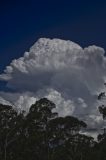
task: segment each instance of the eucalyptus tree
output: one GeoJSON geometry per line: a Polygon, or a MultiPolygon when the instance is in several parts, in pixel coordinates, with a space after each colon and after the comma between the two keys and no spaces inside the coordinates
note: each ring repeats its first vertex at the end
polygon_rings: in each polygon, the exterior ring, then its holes
{"type": "Polygon", "coordinates": [[[10,159],[10,160],[14,159],[13,156],[14,154],[13,149],[15,146],[15,144],[18,139],[20,132],[20,123],[21,125],[20,121],[22,117],[22,115],[17,113],[17,111],[16,110],[11,107],[13,106],[4,105],[0,104],[0,155],[2,160],[5,160],[10,159]]]}
{"type": "Polygon", "coordinates": [[[27,126],[27,130],[29,138],[28,145],[30,147],[34,149],[30,150],[29,151],[29,155],[35,155],[33,156],[40,160],[42,156],[42,160],[48,160],[50,157],[50,151],[49,134],[49,129],[48,127],[49,121],[57,117],[58,114],[55,112],[53,112],[53,109],[56,107],[54,103],[50,101],[46,98],[43,98],[39,100],[34,104],[32,105],[27,116],[26,115],[26,120],[28,125],[27,126]]]}

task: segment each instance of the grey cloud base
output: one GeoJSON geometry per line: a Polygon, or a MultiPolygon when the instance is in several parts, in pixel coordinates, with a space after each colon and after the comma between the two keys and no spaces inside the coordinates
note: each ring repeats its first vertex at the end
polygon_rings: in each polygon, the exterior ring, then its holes
{"type": "Polygon", "coordinates": [[[0,75],[1,80],[7,81],[7,88],[15,89],[15,93],[0,92],[1,99],[0,100],[2,102],[4,102],[3,98],[14,103],[18,107],[23,109],[28,110],[29,106],[33,103],[38,99],[42,97],[46,97],[51,100],[57,105],[57,109],[58,113],[62,116],[67,115],[75,115],[83,120],[87,121],[89,127],[101,128],[103,124],[102,119],[98,111],[98,105],[97,96],[100,91],[105,90],[104,85],[103,85],[106,79],[106,59],[104,55],[105,53],[104,49],[100,47],[94,46],[90,46],[84,49],[74,42],[57,39],[51,39],[41,38],[30,48],[29,52],[24,53],[23,57],[12,61],[10,65],[6,67],[3,74],[0,75]]]}

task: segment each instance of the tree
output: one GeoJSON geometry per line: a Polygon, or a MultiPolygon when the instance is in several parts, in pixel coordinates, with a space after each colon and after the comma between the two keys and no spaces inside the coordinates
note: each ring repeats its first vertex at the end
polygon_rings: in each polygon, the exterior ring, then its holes
{"type": "Polygon", "coordinates": [[[28,155],[31,155],[28,157],[32,157],[31,159],[33,160],[33,157],[39,160],[39,159],[46,160],[53,160],[58,159],[58,160],[62,158],[66,159],[66,156],[70,157],[71,155],[71,146],[75,146],[76,145],[75,140],[76,140],[76,136],[82,128],[86,128],[87,125],[82,121],[81,121],[74,117],[69,116],[63,117],[59,117],[57,113],[53,112],[54,107],[55,109],[55,104],[47,99],[46,98],[42,98],[34,104],[31,107],[27,116],[26,117],[27,125],[28,137],[29,137],[27,142],[29,147],[28,155]],[[69,150],[67,147],[68,143],[70,146],[70,153],[69,150]],[[64,157],[63,155],[64,152],[64,157]]]}
{"type": "Polygon", "coordinates": [[[55,104],[47,99],[46,98],[42,98],[34,104],[32,105],[27,116],[26,117],[27,124],[28,124],[27,128],[28,134],[30,138],[29,139],[30,146],[31,148],[34,142],[35,142],[33,153],[28,153],[35,156],[35,152],[36,154],[37,159],[41,159],[40,155],[41,156],[42,156],[44,160],[48,160],[50,155],[50,149],[48,133],[49,131],[48,125],[50,120],[56,118],[58,114],[51,111],[55,108],[55,104]]]}
{"type": "Polygon", "coordinates": [[[70,116],[65,116],[67,117],[58,117],[50,121],[49,124],[50,132],[49,130],[50,136],[50,143],[52,147],[51,157],[54,159],[56,159],[60,160],[61,158],[64,159],[73,159],[74,156],[75,158],[76,152],[75,154],[73,148],[77,148],[77,145],[79,141],[77,138],[79,134],[80,136],[79,132],[81,129],[82,128],[86,128],[86,124],[82,121],[81,121],[74,117],[70,116]]]}
{"type": "Polygon", "coordinates": [[[106,106],[105,105],[101,105],[100,107],[99,105],[99,111],[102,115],[104,120],[106,117],[106,106]]]}
{"type": "MultiPolygon", "coordinates": [[[[98,146],[99,158],[103,160],[105,160],[106,154],[106,128],[105,127],[103,128],[104,132],[103,134],[99,134],[98,137],[98,143],[99,141],[98,146]]],[[[100,114],[102,114],[103,120],[105,120],[106,116],[106,104],[102,104],[102,105],[98,107],[100,114]]],[[[106,98],[105,92],[101,92],[98,97],[98,100],[102,101],[102,99],[106,98]]],[[[105,83],[104,85],[106,85],[105,83]]]]}
{"type": "MultiPolygon", "coordinates": [[[[87,127],[86,123],[85,123],[77,118],[71,116],[59,117],[57,113],[52,111],[56,107],[54,103],[49,100],[45,98],[42,98],[32,105],[29,111],[25,116],[23,112],[19,113],[18,113],[10,106],[0,105],[0,128],[1,126],[0,135],[0,158],[3,160],[36,160],[67,160],[91,160],[91,157],[94,144],[93,138],[80,134],[81,129],[87,127]]],[[[96,149],[95,152],[96,154],[96,149]]]]}
{"type": "Polygon", "coordinates": [[[10,159],[12,160],[13,156],[12,146],[17,140],[19,132],[19,129],[20,125],[19,127],[20,121],[19,123],[20,115],[11,107],[13,106],[4,105],[0,104],[0,155],[2,160],[7,160],[7,155],[9,160],[10,159]]]}

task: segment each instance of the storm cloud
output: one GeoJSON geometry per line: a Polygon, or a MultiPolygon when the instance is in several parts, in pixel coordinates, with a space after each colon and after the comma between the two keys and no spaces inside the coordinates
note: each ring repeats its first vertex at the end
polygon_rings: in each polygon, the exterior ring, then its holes
{"type": "Polygon", "coordinates": [[[29,51],[24,53],[23,57],[13,60],[10,65],[6,67],[3,74],[0,75],[0,80],[7,82],[7,88],[14,91],[14,93],[10,92],[0,92],[1,100],[3,103],[3,98],[18,107],[27,110],[33,102],[42,97],[46,97],[51,100],[55,103],[57,107],[56,109],[61,116],[68,115],[75,115],[81,119],[85,120],[87,122],[88,126],[94,128],[94,127],[99,128],[103,126],[102,118],[98,111],[98,107],[99,103],[97,100],[97,96],[101,91],[105,90],[104,83],[106,80],[106,59],[104,55],[105,53],[104,49],[100,47],[94,45],[84,48],[84,49],[74,42],[57,39],[40,38],[30,49],[29,51]]]}

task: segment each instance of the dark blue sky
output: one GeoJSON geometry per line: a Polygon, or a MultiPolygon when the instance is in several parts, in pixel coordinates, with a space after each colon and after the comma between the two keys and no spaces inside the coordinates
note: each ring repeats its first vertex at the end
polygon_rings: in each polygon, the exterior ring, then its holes
{"type": "Polygon", "coordinates": [[[9,0],[1,0],[0,3],[0,72],[2,72],[6,65],[10,63],[12,59],[20,57],[38,38],[42,37],[57,38],[68,39],[78,43],[84,47],[93,44],[95,44],[105,48],[106,50],[106,2],[101,0],[102,1],[94,0],[90,1],[84,0],[56,0],[58,1],[52,0],[20,0],[13,0],[15,1],[9,0]]]}

